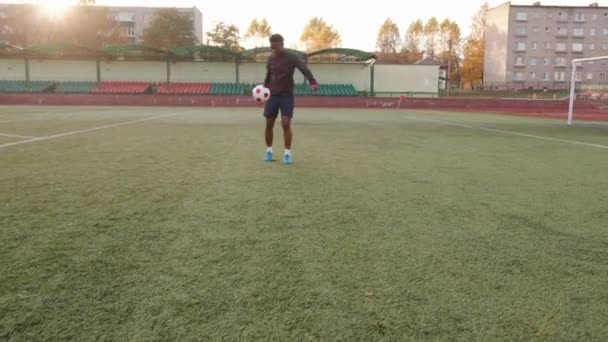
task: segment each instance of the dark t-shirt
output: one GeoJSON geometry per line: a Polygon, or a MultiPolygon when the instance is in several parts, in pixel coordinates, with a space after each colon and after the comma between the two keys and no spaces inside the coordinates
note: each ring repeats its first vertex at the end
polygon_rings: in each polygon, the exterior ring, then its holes
{"type": "Polygon", "coordinates": [[[293,95],[294,83],[294,77],[295,68],[298,68],[311,84],[317,83],[311,72],[303,61],[294,54],[284,50],[281,54],[271,56],[267,61],[267,72],[264,85],[269,88],[272,95],[293,95]]]}

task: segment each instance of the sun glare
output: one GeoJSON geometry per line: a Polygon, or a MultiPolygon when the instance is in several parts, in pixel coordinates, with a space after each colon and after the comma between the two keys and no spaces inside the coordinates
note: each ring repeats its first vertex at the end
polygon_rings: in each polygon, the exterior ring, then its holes
{"type": "Polygon", "coordinates": [[[75,1],[71,0],[40,0],[39,3],[43,10],[46,15],[53,19],[57,20],[62,19],[71,6],[73,6],[75,1]]]}

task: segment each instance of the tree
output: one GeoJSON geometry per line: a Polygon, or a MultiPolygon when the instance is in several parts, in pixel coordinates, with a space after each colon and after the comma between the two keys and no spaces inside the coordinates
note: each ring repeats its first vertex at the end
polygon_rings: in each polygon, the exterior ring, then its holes
{"type": "Polygon", "coordinates": [[[315,51],[323,49],[336,47],[341,44],[341,38],[339,33],[332,26],[327,24],[321,17],[313,17],[306,26],[301,36],[300,40],[305,44],[307,51],[315,51]]]}
{"type": "Polygon", "coordinates": [[[461,31],[459,26],[457,23],[447,18],[440,24],[439,33],[438,56],[441,61],[449,65],[450,72],[449,79],[453,81],[452,84],[458,84],[460,81],[460,62],[459,58],[461,45],[461,31]]]}
{"type": "Polygon", "coordinates": [[[425,43],[426,52],[431,58],[435,58],[437,47],[437,39],[439,32],[439,22],[435,17],[431,17],[427,22],[424,27],[425,43]]]}
{"type": "Polygon", "coordinates": [[[120,37],[120,27],[112,18],[110,10],[105,8],[90,6],[78,6],[69,11],[63,21],[63,25],[57,28],[57,35],[53,40],[70,44],[82,46],[94,49],[101,49],[109,44],[120,43],[126,42],[124,37],[120,37]]]}
{"type": "Polygon", "coordinates": [[[404,41],[404,45],[402,51],[402,53],[406,54],[408,62],[412,63],[417,61],[422,58],[422,40],[424,32],[424,26],[421,20],[419,19],[410,24],[407,30],[404,41]]]}
{"type": "Polygon", "coordinates": [[[263,46],[265,40],[269,38],[271,35],[272,30],[265,18],[260,21],[257,19],[252,20],[247,31],[244,38],[247,39],[253,39],[256,47],[259,46],[263,46]]]}
{"type": "Polygon", "coordinates": [[[485,33],[486,27],[486,18],[489,7],[488,3],[484,3],[473,18],[472,30],[466,41],[464,48],[464,55],[462,76],[465,87],[471,88],[483,84],[484,64],[485,33]]]}
{"type": "Polygon", "coordinates": [[[193,31],[193,24],[192,20],[189,16],[182,14],[176,9],[159,9],[155,14],[149,26],[144,32],[144,43],[149,46],[167,50],[180,46],[189,46],[197,44],[197,39],[193,31]]]}
{"type": "Polygon", "coordinates": [[[379,52],[386,53],[396,53],[401,43],[400,35],[398,26],[389,18],[387,18],[380,28],[378,34],[377,41],[376,45],[379,52]]]}
{"type": "Polygon", "coordinates": [[[209,33],[207,31],[207,35],[212,42],[216,45],[220,46],[226,49],[237,52],[244,50],[240,45],[240,33],[238,27],[235,25],[228,25],[223,22],[218,22],[209,33]]]}

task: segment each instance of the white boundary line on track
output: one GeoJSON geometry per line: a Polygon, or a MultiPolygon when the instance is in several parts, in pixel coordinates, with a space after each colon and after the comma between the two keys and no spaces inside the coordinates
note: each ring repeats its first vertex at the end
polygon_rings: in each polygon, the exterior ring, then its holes
{"type": "Polygon", "coordinates": [[[11,134],[0,133],[0,136],[5,137],[13,138],[26,139],[35,139],[38,137],[27,136],[11,134]]]}
{"type": "Polygon", "coordinates": [[[536,135],[522,133],[510,131],[494,129],[484,127],[480,126],[474,126],[463,124],[454,123],[445,121],[432,119],[427,119],[412,117],[406,117],[407,119],[417,121],[424,122],[435,123],[443,125],[452,126],[471,129],[476,129],[488,132],[509,135],[517,136],[549,141],[565,143],[584,146],[604,149],[608,149],[608,145],[597,144],[591,143],[572,140],[562,139],[536,135]]]}
{"type": "Polygon", "coordinates": [[[148,121],[171,117],[178,115],[183,114],[183,112],[179,112],[177,113],[161,115],[140,119],[122,122],[106,125],[85,129],[62,133],[43,137],[33,138],[26,140],[10,143],[0,144],[0,149],[13,146],[41,141],[54,139],[78,134],[91,132],[104,129],[118,127],[122,126],[135,124],[148,121]]]}

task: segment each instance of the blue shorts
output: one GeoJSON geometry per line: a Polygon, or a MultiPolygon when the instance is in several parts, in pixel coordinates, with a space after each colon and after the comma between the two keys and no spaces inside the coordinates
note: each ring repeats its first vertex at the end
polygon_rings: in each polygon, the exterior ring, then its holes
{"type": "Polygon", "coordinates": [[[280,110],[281,116],[288,117],[293,117],[294,107],[294,95],[271,95],[266,103],[264,111],[264,116],[267,118],[277,118],[280,110]]]}

